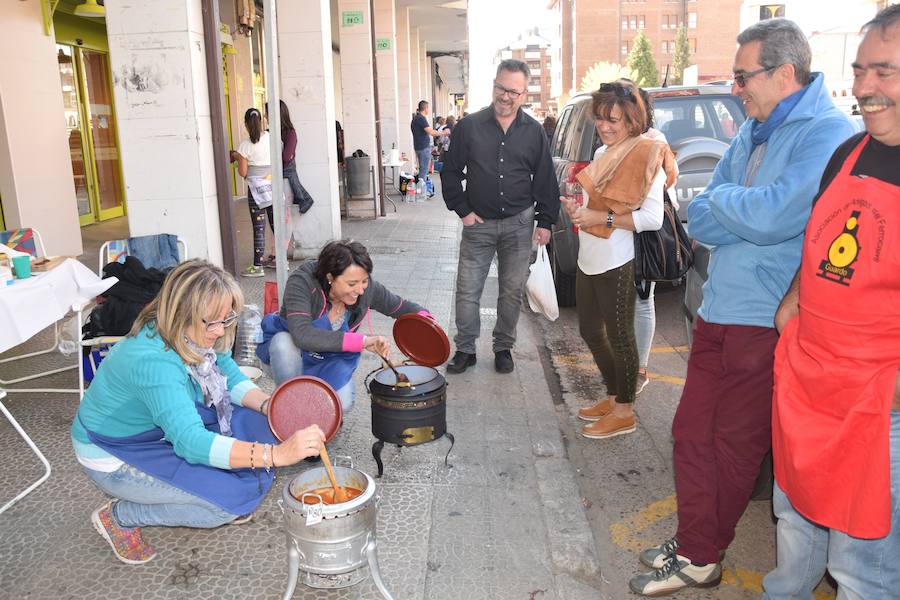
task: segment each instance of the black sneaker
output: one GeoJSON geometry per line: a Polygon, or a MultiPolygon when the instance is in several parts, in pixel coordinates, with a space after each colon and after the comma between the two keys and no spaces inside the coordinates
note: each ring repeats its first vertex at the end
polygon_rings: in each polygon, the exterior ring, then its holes
{"type": "Polygon", "coordinates": [[[447,366],[447,372],[456,374],[465,372],[467,368],[476,364],[476,355],[467,353],[461,351],[457,351],[447,366]]]}
{"type": "Polygon", "coordinates": [[[495,369],[497,372],[506,374],[511,373],[514,369],[514,364],[510,350],[503,350],[495,353],[495,369]]]}

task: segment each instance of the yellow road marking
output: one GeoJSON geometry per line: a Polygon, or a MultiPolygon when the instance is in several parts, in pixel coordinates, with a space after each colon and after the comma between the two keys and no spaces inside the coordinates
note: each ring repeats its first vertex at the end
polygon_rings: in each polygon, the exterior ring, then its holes
{"type": "MultiPolygon", "coordinates": [[[[650,541],[636,535],[655,523],[674,514],[678,510],[675,494],[654,502],[634,513],[618,521],[611,524],[609,528],[611,540],[615,545],[623,549],[638,553],[645,549],[656,545],[659,541],[650,541]]],[[[763,593],[762,585],[764,574],[738,567],[723,569],[722,583],[735,586],[756,593],[763,593]]],[[[815,592],[813,597],[817,600],[834,600],[835,594],[828,592],[815,592]]]]}
{"type": "Polygon", "coordinates": [[[686,352],[690,351],[688,346],[661,346],[651,348],[651,353],[665,353],[686,352]]]}
{"type": "Polygon", "coordinates": [[[648,375],[651,382],[657,381],[661,382],[670,383],[676,385],[685,385],[685,378],[660,374],[648,371],[648,375]]]}

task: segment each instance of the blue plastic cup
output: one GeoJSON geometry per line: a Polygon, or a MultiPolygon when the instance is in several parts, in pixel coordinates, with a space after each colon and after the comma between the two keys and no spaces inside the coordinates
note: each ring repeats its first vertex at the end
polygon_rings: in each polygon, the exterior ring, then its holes
{"type": "Polygon", "coordinates": [[[31,264],[29,255],[20,255],[12,258],[12,263],[16,279],[25,279],[31,276],[31,264]]]}

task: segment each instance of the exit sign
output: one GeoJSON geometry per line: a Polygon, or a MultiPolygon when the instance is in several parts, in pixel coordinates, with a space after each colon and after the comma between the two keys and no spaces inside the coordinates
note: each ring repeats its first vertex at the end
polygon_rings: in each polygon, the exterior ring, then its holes
{"type": "Polygon", "coordinates": [[[350,27],[364,24],[364,18],[363,11],[343,11],[342,14],[342,23],[343,27],[350,27]]]}
{"type": "Polygon", "coordinates": [[[391,48],[391,38],[376,38],[376,51],[389,51],[391,48]]]}

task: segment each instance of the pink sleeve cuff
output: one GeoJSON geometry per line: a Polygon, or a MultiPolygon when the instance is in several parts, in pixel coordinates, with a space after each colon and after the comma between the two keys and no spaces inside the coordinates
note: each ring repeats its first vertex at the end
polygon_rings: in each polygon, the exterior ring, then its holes
{"type": "Polygon", "coordinates": [[[434,316],[428,311],[427,310],[423,310],[416,313],[419,315],[424,316],[433,320],[436,320],[434,316]]]}
{"type": "Polygon", "coordinates": [[[362,352],[363,348],[363,340],[365,336],[362,334],[349,332],[344,334],[343,338],[342,351],[347,352],[362,352]]]}

